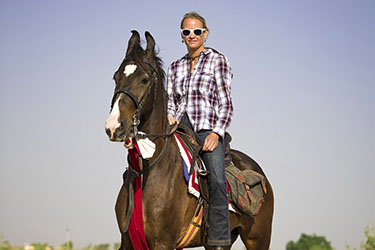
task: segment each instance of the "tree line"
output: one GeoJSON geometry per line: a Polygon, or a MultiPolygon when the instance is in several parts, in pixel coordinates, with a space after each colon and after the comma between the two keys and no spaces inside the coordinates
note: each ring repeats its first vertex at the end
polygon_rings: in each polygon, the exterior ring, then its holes
{"type": "Polygon", "coordinates": [[[3,235],[0,235],[0,250],[118,250],[120,246],[120,243],[109,244],[107,243],[95,245],[90,244],[86,246],[83,248],[75,248],[72,241],[69,241],[55,247],[52,246],[47,243],[33,243],[23,246],[16,245],[12,245],[9,241],[4,239],[3,235]]]}
{"type": "MultiPolygon", "coordinates": [[[[313,234],[314,235],[309,235],[302,233],[298,241],[294,242],[295,241],[289,241],[286,246],[286,250],[334,250],[333,246],[332,246],[330,241],[326,240],[325,236],[320,236],[313,234]]],[[[358,250],[375,250],[375,228],[371,228],[370,226],[366,226],[365,232],[365,240],[360,242],[360,247],[358,250]]],[[[357,250],[356,248],[351,248],[351,246],[346,243],[346,250],[357,250]]]]}
{"type": "MultiPolygon", "coordinates": [[[[51,246],[47,243],[33,243],[29,245],[25,246],[21,246],[11,245],[8,241],[4,239],[3,235],[0,235],[0,250],[118,250],[120,246],[120,243],[116,243],[112,245],[107,243],[103,244],[93,245],[90,244],[83,248],[74,248],[73,242],[69,241],[56,247],[51,246]]],[[[316,235],[314,234],[310,235],[302,233],[299,239],[295,242],[290,240],[286,245],[286,250],[334,250],[334,248],[328,240],[323,236],[316,235]]],[[[364,232],[365,236],[365,240],[360,242],[360,249],[352,248],[346,243],[346,250],[375,250],[375,228],[368,226],[367,225],[364,232]]]]}

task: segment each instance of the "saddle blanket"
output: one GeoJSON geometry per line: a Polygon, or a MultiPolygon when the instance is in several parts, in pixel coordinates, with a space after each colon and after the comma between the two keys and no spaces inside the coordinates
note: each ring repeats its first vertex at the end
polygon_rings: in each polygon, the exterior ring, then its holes
{"type": "MultiPolygon", "coordinates": [[[[191,163],[192,159],[191,155],[183,143],[179,136],[175,133],[174,135],[181,155],[182,160],[184,177],[186,181],[188,184],[188,192],[197,198],[201,197],[200,196],[200,193],[198,179],[198,174],[199,168],[197,163],[195,163],[195,166],[192,166],[191,167],[191,163]],[[194,171],[193,171],[191,176],[189,175],[191,168],[192,167],[194,167],[194,171]]],[[[233,207],[228,198],[229,211],[236,212],[237,212],[233,207]]],[[[229,193],[229,186],[227,181],[227,193],[229,193]]],[[[204,164],[202,161],[202,164],[204,168],[205,171],[206,169],[204,164]]]]}
{"type": "MultiPolygon", "coordinates": [[[[184,177],[186,181],[188,184],[188,189],[189,193],[193,195],[197,198],[199,198],[200,194],[198,180],[197,171],[199,171],[197,163],[195,164],[194,169],[194,170],[191,177],[189,174],[192,166],[191,165],[192,158],[190,154],[187,149],[182,142],[179,136],[175,133],[174,135],[182,158],[183,170],[184,177]]],[[[204,164],[203,165],[205,168],[204,164]]]]}

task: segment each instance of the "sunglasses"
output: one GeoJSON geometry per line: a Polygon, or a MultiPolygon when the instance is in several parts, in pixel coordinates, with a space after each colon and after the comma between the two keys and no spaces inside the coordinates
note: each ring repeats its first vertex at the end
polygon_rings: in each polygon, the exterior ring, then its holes
{"type": "Polygon", "coordinates": [[[193,32],[195,36],[202,36],[204,32],[207,29],[203,28],[197,28],[195,29],[181,29],[181,33],[183,37],[187,37],[190,36],[191,32],[193,32]]]}

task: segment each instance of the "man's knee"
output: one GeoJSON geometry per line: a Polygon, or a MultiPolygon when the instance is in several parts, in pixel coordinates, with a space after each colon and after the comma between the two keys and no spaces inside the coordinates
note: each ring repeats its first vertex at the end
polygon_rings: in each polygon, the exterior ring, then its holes
{"type": "Polygon", "coordinates": [[[214,177],[210,178],[210,186],[218,188],[221,188],[226,187],[226,182],[225,177],[223,178],[224,177],[212,176],[214,177]]]}

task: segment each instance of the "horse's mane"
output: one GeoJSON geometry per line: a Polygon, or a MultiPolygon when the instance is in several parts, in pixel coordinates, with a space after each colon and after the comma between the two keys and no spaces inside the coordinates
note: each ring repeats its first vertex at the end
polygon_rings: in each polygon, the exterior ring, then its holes
{"type": "Polygon", "coordinates": [[[164,83],[165,77],[165,71],[163,69],[163,63],[162,59],[158,56],[159,51],[157,52],[154,51],[153,56],[154,54],[153,58],[154,56],[154,61],[159,72],[158,72],[160,79],[161,82],[164,83]]]}

